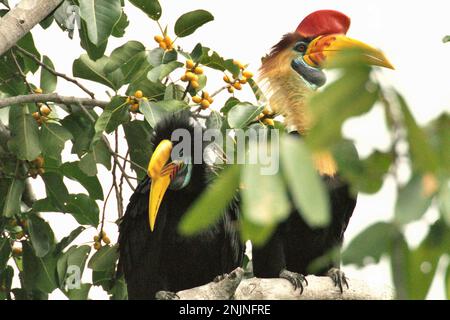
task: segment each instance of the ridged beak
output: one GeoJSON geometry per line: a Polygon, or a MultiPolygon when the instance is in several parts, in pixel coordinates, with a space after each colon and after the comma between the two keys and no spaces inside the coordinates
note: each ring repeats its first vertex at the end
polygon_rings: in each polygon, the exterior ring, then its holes
{"type": "Polygon", "coordinates": [[[166,164],[170,159],[173,146],[171,141],[163,139],[157,147],[154,152],[149,163],[147,173],[151,179],[151,183],[149,197],[149,212],[148,210],[150,229],[153,233],[159,208],[163,198],[171,182],[173,166],[166,166],[166,164]]]}
{"type": "Polygon", "coordinates": [[[319,67],[326,68],[332,61],[334,57],[342,51],[354,49],[361,51],[362,55],[362,61],[368,64],[387,68],[394,69],[393,65],[389,61],[383,53],[383,52],[375,48],[360,41],[346,37],[345,35],[339,34],[332,34],[334,35],[320,36],[311,41],[304,56],[304,61],[309,65],[313,67],[319,67]]]}

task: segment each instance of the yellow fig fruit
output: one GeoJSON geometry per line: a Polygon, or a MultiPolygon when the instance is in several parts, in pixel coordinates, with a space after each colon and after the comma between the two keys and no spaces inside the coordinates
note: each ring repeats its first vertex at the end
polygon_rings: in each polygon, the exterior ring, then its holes
{"type": "Polygon", "coordinates": [[[32,112],[32,117],[36,120],[40,119],[40,114],[38,112],[34,112],[33,114],[32,112]]]}
{"type": "Polygon", "coordinates": [[[51,113],[51,109],[46,105],[42,105],[40,108],[40,113],[45,116],[47,116],[51,113]]]}
{"type": "Polygon", "coordinates": [[[193,61],[189,59],[189,60],[186,61],[186,68],[189,69],[195,68],[194,67],[195,65],[193,61]]]}
{"type": "Polygon", "coordinates": [[[94,249],[98,251],[99,250],[100,250],[102,246],[100,242],[95,242],[93,248],[94,246],[94,249]]]}
{"type": "Polygon", "coordinates": [[[136,98],[141,99],[143,96],[143,92],[141,90],[137,90],[134,95],[135,97],[136,98]]]}
{"type": "Polygon", "coordinates": [[[243,72],[243,76],[248,79],[252,78],[254,76],[252,72],[246,70],[243,72]]]}
{"type": "Polygon", "coordinates": [[[247,78],[245,77],[243,77],[238,81],[242,84],[246,84],[247,82],[247,78]]]}
{"type": "Polygon", "coordinates": [[[230,83],[230,78],[226,75],[225,74],[223,78],[224,82],[229,83],[230,83]]]}
{"type": "Polygon", "coordinates": [[[194,69],[194,73],[198,75],[204,74],[202,73],[204,72],[203,69],[201,67],[197,67],[194,69]]]}
{"type": "Polygon", "coordinates": [[[235,82],[233,85],[235,89],[240,90],[242,89],[242,86],[240,82],[235,82]]]}
{"type": "Polygon", "coordinates": [[[203,101],[202,99],[201,105],[202,109],[206,109],[210,107],[210,102],[208,100],[204,99],[203,101]]]}
{"type": "Polygon", "coordinates": [[[154,40],[158,43],[162,42],[163,40],[164,42],[164,38],[160,35],[156,35],[155,37],[154,35],[154,40]]]}
{"type": "Polygon", "coordinates": [[[200,87],[200,83],[199,85],[198,81],[194,81],[196,80],[190,82],[190,83],[193,88],[196,89],[200,87]]]}
{"type": "Polygon", "coordinates": [[[107,245],[109,245],[111,242],[110,238],[107,236],[106,236],[102,238],[103,242],[107,245]]]}
{"type": "Polygon", "coordinates": [[[193,96],[195,97],[192,97],[193,102],[198,104],[202,102],[203,99],[202,98],[198,96],[193,96]]]}
{"type": "Polygon", "coordinates": [[[35,88],[34,91],[34,93],[38,94],[42,94],[43,92],[44,91],[40,88],[35,88]]]}
{"type": "Polygon", "coordinates": [[[132,106],[131,104],[130,111],[135,113],[139,111],[139,105],[138,103],[134,103],[132,106]]]}
{"type": "Polygon", "coordinates": [[[265,125],[274,127],[275,124],[273,119],[268,118],[264,118],[266,119],[263,119],[263,122],[265,125]]]}
{"type": "Polygon", "coordinates": [[[227,89],[230,94],[234,93],[234,87],[230,86],[228,87],[227,88],[227,89]]]}

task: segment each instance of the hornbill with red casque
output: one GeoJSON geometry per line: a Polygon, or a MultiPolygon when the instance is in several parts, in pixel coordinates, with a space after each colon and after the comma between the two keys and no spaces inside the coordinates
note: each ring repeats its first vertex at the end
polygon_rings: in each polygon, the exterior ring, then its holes
{"type": "MultiPolygon", "coordinates": [[[[348,38],[346,34],[350,25],[350,19],[342,13],[331,10],[320,10],[308,15],[300,24],[295,32],[287,34],[273,47],[271,52],[263,61],[260,71],[260,78],[268,87],[269,104],[274,112],[284,116],[287,128],[300,138],[308,134],[311,124],[307,102],[308,95],[326,83],[326,77],[323,70],[338,52],[347,49],[356,48],[360,50],[363,60],[369,64],[390,68],[393,68],[381,51],[359,41],[348,38]]],[[[313,229],[304,221],[298,211],[294,210],[286,221],[279,226],[269,241],[262,247],[253,249],[253,264],[255,276],[268,278],[279,277],[287,279],[296,287],[303,289],[303,283],[307,284],[304,276],[312,262],[342,244],[344,234],[356,204],[356,196],[351,194],[347,183],[339,176],[337,166],[330,152],[321,152],[313,155],[315,165],[327,187],[331,206],[331,222],[326,228],[313,229]]],[[[342,285],[348,286],[345,276],[339,268],[340,261],[335,261],[315,274],[320,275],[329,275],[342,292],[342,285]]]]}
{"type": "Polygon", "coordinates": [[[148,168],[148,174],[138,186],[131,197],[124,216],[119,225],[119,270],[123,271],[127,285],[129,299],[171,299],[176,297],[173,293],[210,282],[216,277],[240,267],[243,251],[235,226],[239,210],[232,202],[219,221],[198,235],[191,237],[181,235],[178,231],[178,226],[182,217],[208,184],[217,174],[213,165],[209,165],[204,156],[204,145],[202,141],[196,141],[194,132],[198,130],[202,132],[202,126],[194,119],[189,111],[182,111],[170,115],[156,126],[151,142],[154,149],[148,168]],[[186,137],[180,138],[172,134],[177,130],[190,136],[190,147],[182,150],[182,156],[177,152],[172,153],[186,137]],[[201,161],[194,161],[194,154],[200,150],[201,161]]]}

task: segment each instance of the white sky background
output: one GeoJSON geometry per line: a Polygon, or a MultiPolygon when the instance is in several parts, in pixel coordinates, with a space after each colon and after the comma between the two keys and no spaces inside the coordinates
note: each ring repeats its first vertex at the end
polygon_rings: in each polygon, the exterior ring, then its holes
{"type": "MultiPolygon", "coordinates": [[[[424,124],[449,108],[450,98],[449,82],[450,74],[450,44],[444,45],[441,38],[450,33],[450,2],[446,0],[415,1],[359,0],[270,1],[204,0],[160,0],[163,10],[161,24],[169,26],[169,34],[173,36],[173,26],[177,18],[185,12],[200,8],[208,10],[215,16],[215,20],[201,28],[191,36],[177,41],[178,45],[189,51],[199,42],[217,51],[226,58],[235,58],[251,65],[249,69],[256,72],[260,63],[260,59],[285,33],[293,31],[304,17],[311,12],[320,9],[334,9],[344,12],[352,18],[352,24],[348,35],[382,49],[395,67],[395,71],[381,70],[380,74],[385,84],[391,84],[405,96],[418,122],[424,124]]],[[[391,219],[396,196],[394,183],[388,180],[377,195],[369,197],[361,195],[346,234],[346,243],[373,222],[391,219]]],[[[33,31],[36,44],[41,53],[49,56],[54,63],[56,70],[71,75],[72,63],[82,52],[77,33],[72,41],[55,24],[45,32],[38,26],[33,31]]],[[[368,155],[374,148],[387,149],[388,140],[381,109],[376,109],[362,119],[352,120],[345,125],[345,134],[356,140],[361,156],[368,155]]],[[[156,24],[127,2],[125,10],[131,22],[123,39],[111,38],[107,53],[129,40],[139,40],[150,49],[156,46],[152,36],[160,32],[156,24]]],[[[347,265],[344,270],[349,277],[360,278],[370,282],[392,284],[388,260],[384,259],[380,264],[359,270],[347,265]]],[[[59,240],[77,226],[72,216],[59,214],[44,214],[52,225],[59,240]]],[[[108,206],[106,231],[115,243],[117,237],[115,200],[113,195],[108,206]]],[[[427,231],[426,224],[417,223],[407,228],[407,234],[411,244],[417,245],[427,231]]],[[[446,261],[441,261],[440,276],[436,278],[428,298],[445,299],[442,275],[446,261]]],[[[64,95],[86,96],[75,86],[59,78],[57,92],[64,95]]],[[[220,73],[206,71],[209,75],[207,90],[211,93],[223,85],[220,73]]],[[[105,92],[108,88],[86,81],[82,81],[100,98],[107,99],[105,92]]],[[[110,173],[100,167],[100,178],[106,195],[111,183],[110,173]]],[[[79,237],[78,243],[90,242],[96,231],[92,228],[79,237]]],[[[249,87],[236,95],[242,100],[253,100],[249,87]]],[[[107,298],[100,289],[92,288],[90,297],[94,299],[107,298]]],[[[70,181],[70,193],[84,192],[84,188],[70,181]]],[[[213,104],[220,109],[221,103],[229,96],[223,92],[213,104]]],[[[44,185],[37,180],[39,198],[45,197],[44,185]]],[[[425,216],[428,223],[438,216],[433,209],[425,216]]],[[[65,297],[56,292],[51,297],[57,299],[65,297]]],[[[130,193],[126,192],[124,201],[127,205],[130,193]]],[[[86,280],[90,280],[90,271],[86,269],[86,280]]],[[[75,157],[67,155],[66,160],[75,161],[75,157]]],[[[101,209],[104,203],[98,202],[101,209]]],[[[35,83],[39,84],[37,74],[35,83]]],[[[17,1],[10,1],[14,5],[17,1]]]]}

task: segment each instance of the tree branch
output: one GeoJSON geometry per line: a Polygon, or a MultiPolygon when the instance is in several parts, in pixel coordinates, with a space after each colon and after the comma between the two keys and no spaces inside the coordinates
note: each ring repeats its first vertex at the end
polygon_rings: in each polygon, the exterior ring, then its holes
{"type": "Polygon", "coordinates": [[[69,82],[73,83],[86,93],[93,99],[95,99],[95,94],[80,83],[77,80],[70,77],[62,73],[58,72],[44,63],[39,60],[36,56],[22,48],[18,46],[15,46],[14,49],[29,57],[39,65],[54,75],[62,78],[69,82]]]}
{"type": "MultiPolygon", "coordinates": [[[[255,278],[243,279],[244,272],[242,268],[238,268],[218,282],[212,282],[202,286],[177,292],[178,297],[182,300],[222,300],[226,299],[245,300],[390,300],[394,299],[393,289],[383,285],[377,286],[369,286],[363,281],[355,279],[348,280],[349,284],[349,289],[344,289],[343,294],[333,283],[330,277],[307,276],[308,286],[305,287],[303,293],[300,295],[300,289],[294,290],[294,287],[286,279],[265,279],[255,278]]],[[[157,298],[162,299],[167,298],[159,292],[157,298]]]]}
{"type": "Polygon", "coordinates": [[[0,55],[2,55],[14,45],[37,24],[50,14],[63,0],[22,0],[17,6],[9,11],[4,17],[0,19],[0,55]]]}
{"type": "Polygon", "coordinates": [[[74,97],[75,96],[62,96],[55,93],[50,94],[38,94],[22,95],[0,99],[0,109],[5,107],[19,104],[30,103],[40,103],[51,102],[68,105],[77,104],[81,104],[88,107],[97,107],[104,108],[110,103],[107,101],[103,101],[95,99],[74,97]]]}

